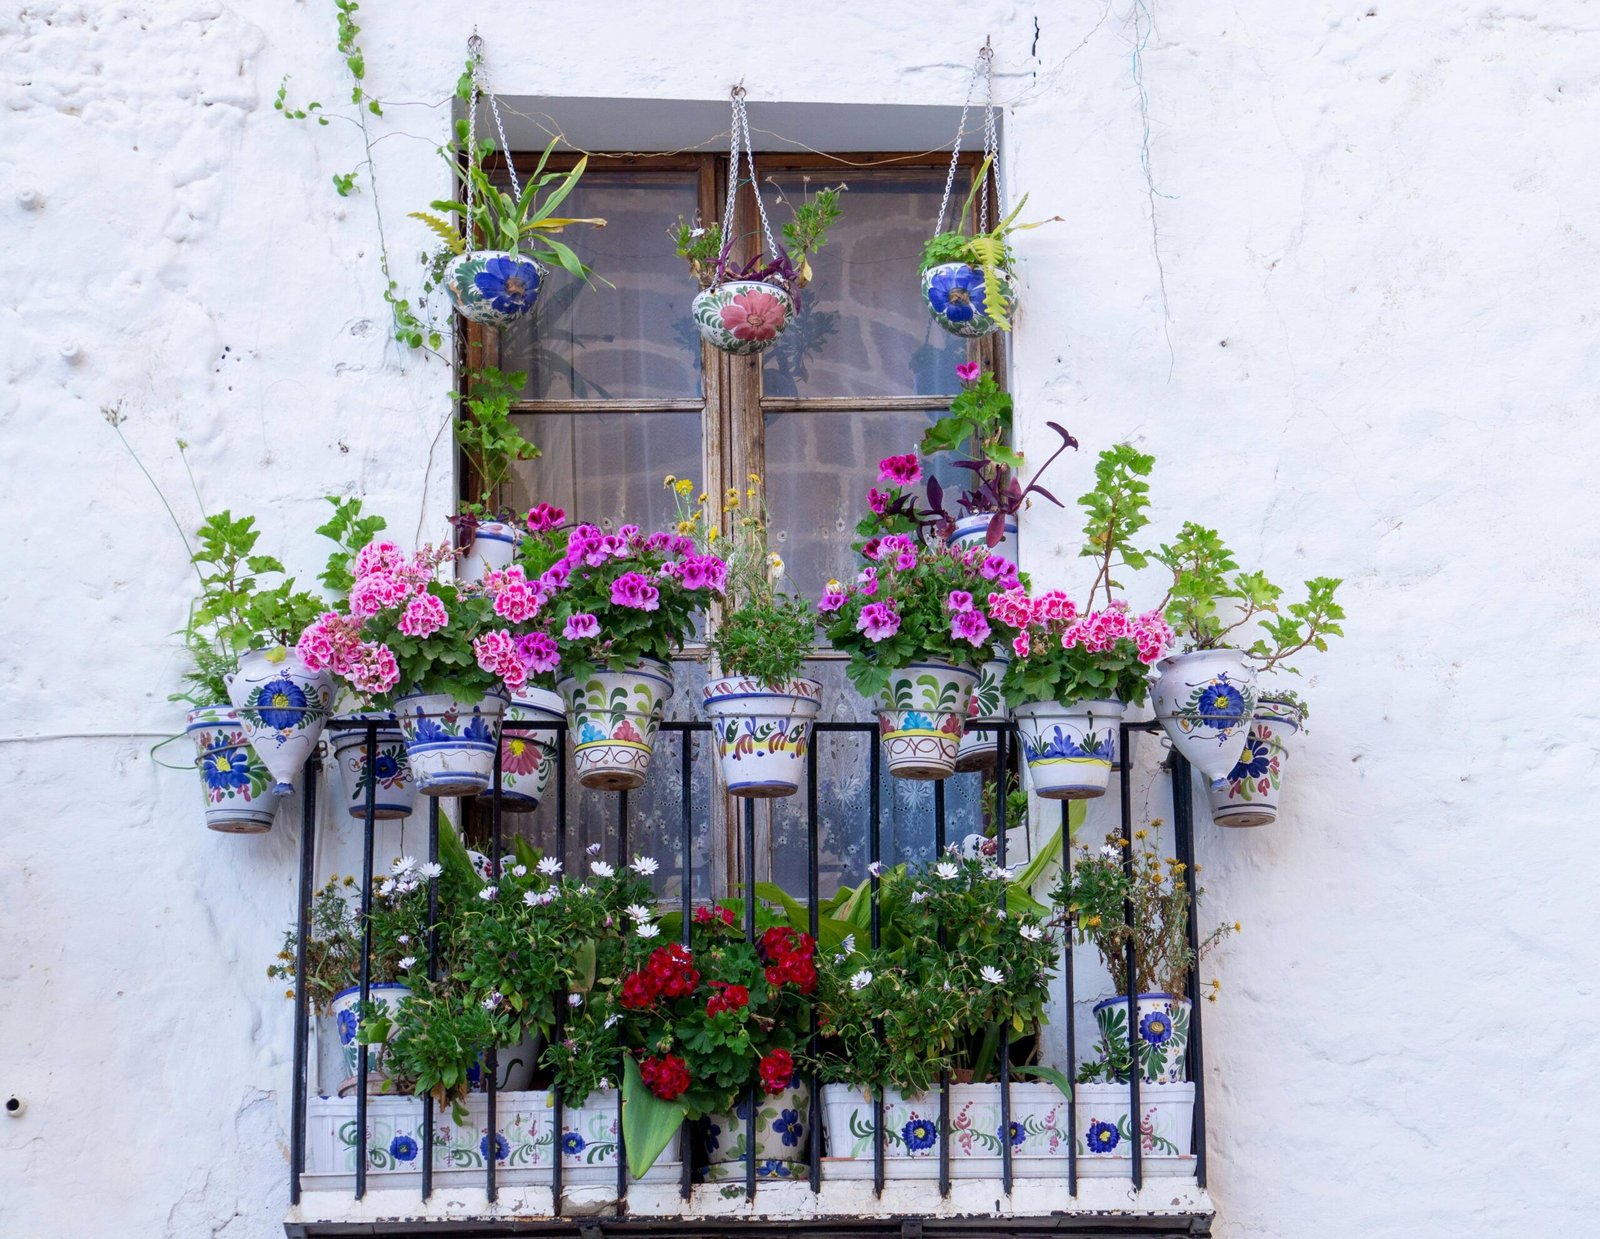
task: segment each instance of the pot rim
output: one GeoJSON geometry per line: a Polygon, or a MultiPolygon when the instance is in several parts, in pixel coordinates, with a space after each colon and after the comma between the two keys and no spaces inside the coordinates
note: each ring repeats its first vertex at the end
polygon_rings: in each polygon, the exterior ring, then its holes
{"type": "Polygon", "coordinates": [[[1119,719],[1125,717],[1130,705],[1113,698],[1091,698],[1065,705],[1055,700],[1032,701],[1006,704],[1013,713],[1032,710],[1026,717],[1044,717],[1101,714],[1119,719]],[[1096,706],[1112,707],[1102,711],[1090,709],[1096,706]]]}
{"type": "Polygon", "coordinates": [[[794,299],[787,289],[780,285],[753,279],[725,280],[702,290],[696,295],[695,301],[727,289],[754,288],[769,292],[784,299],[791,313],[794,307],[794,299]]]}
{"type": "MultiPolygon", "coordinates": [[[[380,990],[402,990],[410,992],[412,987],[407,984],[399,982],[380,982],[374,981],[369,983],[369,994],[380,990]]],[[[344,997],[351,994],[359,994],[360,984],[337,991],[330,1000],[330,1005],[344,997]]]]}
{"type": "MultiPolygon", "coordinates": [[[[1143,1001],[1147,999],[1158,1000],[1166,1000],[1192,1006],[1188,998],[1184,996],[1161,991],[1140,992],[1136,997],[1137,1001],[1143,1001]]],[[[1097,1002],[1092,1009],[1098,1011],[1108,1006],[1119,1004],[1126,1005],[1128,998],[1128,994],[1112,995],[1097,1002]]]]}

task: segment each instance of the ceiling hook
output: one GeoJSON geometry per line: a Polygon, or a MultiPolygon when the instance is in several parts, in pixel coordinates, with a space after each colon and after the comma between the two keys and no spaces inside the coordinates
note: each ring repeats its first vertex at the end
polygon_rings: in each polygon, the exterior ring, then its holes
{"type": "Polygon", "coordinates": [[[991,36],[986,35],[985,43],[979,53],[980,58],[986,60],[993,60],[993,55],[992,40],[991,36]]]}
{"type": "Polygon", "coordinates": [[[743,99],[746,95],[746,90],[741,80],[741,82],[731,87],[730,94],[730,99],[743,99]]]}
{"type": "Polygon", "coordinates": [[[484,47],[483,41],[475,25],[473,31],[466,43],[470,55],[481,60],[484,47]]]}

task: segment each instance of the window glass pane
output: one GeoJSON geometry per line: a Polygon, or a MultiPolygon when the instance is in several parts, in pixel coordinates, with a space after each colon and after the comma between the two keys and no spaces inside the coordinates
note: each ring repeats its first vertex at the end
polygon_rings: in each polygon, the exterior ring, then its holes
{"type": "MultiPolygon", "coordinates": [[[[877,482],[877,462],[886,456],[915,451],[926,428],[943,413],[938,409],[925,411],[822,412],[816,411],[767,414],[765,418],[768,471],[764,482],[773,524],[774,547],[784,559],[788,587],[815,600],[830,577],[842,578],[854,569],[855,555],[851,548],[856,523],[865,515],[867,491],[877,482]]],[[[952,478],[939,476],[948,489],[952,478]]]]}
{"type": "Polygon", "coordinates": [[[665,474],[699,478],[702,460],[699,413],[590,413],[522,415],[515,419],[521,432],[542,450],[540,458],[517,464],[510,488],[510,502],[521,511],[542,500],[564,508],[571,520],[614,526],[631,522],[648,529],[665,527],[676,519],[675,499],[662,483],[665,474]]]}
{"type": "Polygon", "coordinates": [[[559,209],[562,215],[606,218],[605,228],[573,227],[558,237],[594,269],[593,288],[554,268],[533,314],[502,334],[502,369],[529,371],[528,399],[615,399],[689,397],[700,395],[700,347],[689,306],[698,289],[684,264],[676,258],[666,229],[679,214],[692,219],[698,199],[694,172],[627,172],[590,169],[559,209]]]}
{"type": "MultiPolygon", "coordinates": [[[[801,201],[808,186],[849,185],[841,197],[841,217],[830,231],[826,246],[812,259],[813,279],[804,292],[802,311],[764,357],[764,394],[771,396],[858,396],[944,394],[960,390],[953,369],[966,360],[966,343],[933,323],[920,289],[918,270],[923,243],[933,234],[945,177],[944,171],[843,171],[838,174],[783,172],[768,178],[792,201],[801,201]]],[[[788,212],[768,184],[767,208],[787,220],[788,212]]]]}

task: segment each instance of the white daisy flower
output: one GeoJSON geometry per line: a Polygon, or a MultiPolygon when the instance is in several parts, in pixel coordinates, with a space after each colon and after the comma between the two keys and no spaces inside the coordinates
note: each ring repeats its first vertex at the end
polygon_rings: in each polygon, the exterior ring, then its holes
{"type": "Polygon", "coordinates": [[[442,875],[443,869],[442,865],[436,862],[430,862],[418,866],[417,871],[418,875],[424,879],[438,878],[442,875]]]}
{"type": "Polygon", "coordinates": [[[569,1006],[575,1008],[581,1006],[584,1000],[581,994],[573,993],[568,995],[567,1001],[569,1006]]]}
{"type": "Polygon", "coordinates": [[[847,956],[855,952],[856,948],[856,940],[854,934],[850,934],[845,937],[841,943],[841,951],[847,956]]]}
{"type": "Polygon", "coordinates": [[[1101,849],[1101,855],[1104,859],[1120,862],[1122,858],[1122,851],[1120,847],[1111,843],[1107,843],[1101,849]]]}
{"type": "Polygon", "coordinates": [[[408,970],[415,966],[416,962],[416,957],[407,955],[398,961],[399,967],[403,970],[408,970]]]}
{"type": "Polygon", "coordinates": [[[518,864],[512,867],[511,872],[513,876],[520,877],[526,876],[527,872],[526,865],[518,864]]]}
{"type": "Polygon", "coordinates": [[[590,845],[586,848],[586,853],[590,856],[597,856],[600,852],[602,848],[601,844],[597,842],[590,845]]]}
{"type": "Polygon", "coordinates": [[[620,1015],[616,1014],[612,1014],[604,1021],[603,1028],[609,1029],[617,1024],[620,1020],[620,1015]]]}
{"type": "Polygon", "coordinates": [[[653,910],[639,904],[631,904],[625,910],[626,914],[636,922],[643,923],[653,919],[653,910]]]}
{"type": "Polygon", "coordinates": [[[870,970],[863,969],[859,971],[850,978],[850,984],[853,990],[859,991],[863,989],[873,981],[873,975],[870,970]]]}
{"type": "Polygon", "coordinates": [[[655,938],[660,932],[659,926],[653,923],[641,923],[636,926],[636,933],[640,938],[647,939],[655,938]]]}
{"type": "Polygon", "coordinates": [[[653,858],[641,856],[635,856],[631,866],[634,872],[642,876],[649,876],[655,874],[659,867],[657,861],[653,858]]]}
{"type": "Polygon", "coordinates": [[[913,892],[909,899],[912,904],[919,904],[925,901],[928,897],[927,892],[919,889],[913,892]]]}
{"type": "Polygon", "coordinates": [[[614,876],[615,871],[607,862],[600,860],[595,860],[591,862],[591,869],[594,874],[601,878],[608,878],[614,876]]]}
{"type": "Polygon", "coordinates": [[[392,879],[385,879],[379,886],[379,894],[386,897],[394,891],[396,884],[392,879]]]}
{"type": "Polygon", "coordinates": [[[985,867],[985,876],[992,879],[1011,881],[1015,875],[1012,868],[990,864],[985,867]]]}
{"type": "Polygon", "coordinates": [[[1004,982],[1005,976],[1003,972],[992,965],[984,965],[980,970],[980,978],[990,984],[1000,984],[1004,982]]]}
{"type": "Polygon", "coordinates": [[[1045,935],[1044,929],[1036,924],[1028,923],[1021,926],[1019,932],[1024,939],[1031,942],[1041,941],[1045,935]]]}
{"type": "Polygon", "coordinates": [[[497,896],[497,886],[490,885],[485,887],[479,891],[478,897],[482,900],[487,901],[491,901],[497,896]]]}
{"type": "Polygon", "coordinates": [[[562,873],[562,864],[557,858],[547,856],[541,859],[537,865],[538,873],[552,877],[562,873]]]}
{"type": "Polygon", "coordinates": [[[401,945],[409,945],[411,941],[411,936],[408,934],[397,935],[397,942],[401,945]]]}
{"type": "Polygon", "coordinates": [[[883,869],[882,862],[874,862],[868,866],[867,871],[873,878],[881,877],[883,869]]]}
{"type": "Polygon", "coordinates": [[[954,863],[950,862],[939,862],[935,868],[935,872],[938,877],[945,880],[953,880],[958,876],[959,870],[958,866],[954,863]]]}
{"type": "Polygon", "coordinates": [[[556,895],[551,891],[547,890],[542,892],[527,891],[524,895],[524,903],[530,906],[543,906],[552,902],[556,895]]]}
{"type": "Polygon", "coordinates": [[[503,996],[498,990],[494,991],[483,1000],[482,1005],[485,1010],[494,1011],[503,1000],[503,996]]]}
{"type": "Polygon", "coordinates": [[[392,869],[392,873],[397,876],[404,874],[413,868],[417,863],[413,857],[407,856],[402,856],[393,863],[392,869]]]}

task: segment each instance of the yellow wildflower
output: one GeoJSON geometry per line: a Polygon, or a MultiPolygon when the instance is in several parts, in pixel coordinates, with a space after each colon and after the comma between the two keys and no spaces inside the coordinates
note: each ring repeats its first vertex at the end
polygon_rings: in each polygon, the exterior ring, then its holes
{"type": "Polygon", "coordinates": [[[685,519],[678,522],[677,527],[678,533],[686,536],[693,535],[697,528],[696,521],[685,519]]]}
{"type": "Polygon", "coordinates": [[[704,506],[708,501],[708,494],[705,492],[701,492],[698,496],[696,501],[698,506],[704,506]]]}
{"type": "Polygon", "coordinates": [[[675,489],[678,495],[686,497],[694,490],[692,479],[681,479],[676,484],[675,489]]]}
{"type": "Polygon", "coordinates": [[[759,485],[761,482],[761,478],[759,474],[753,472],[748,475],[749,482],[754,485],[759,485]]]}
{"type": "Polygon", "coordinates": [[[729,488],[725,497],[725,505],[730,508],[738,508],[740,505],[740,494],[737,488],[729,488]]]}

